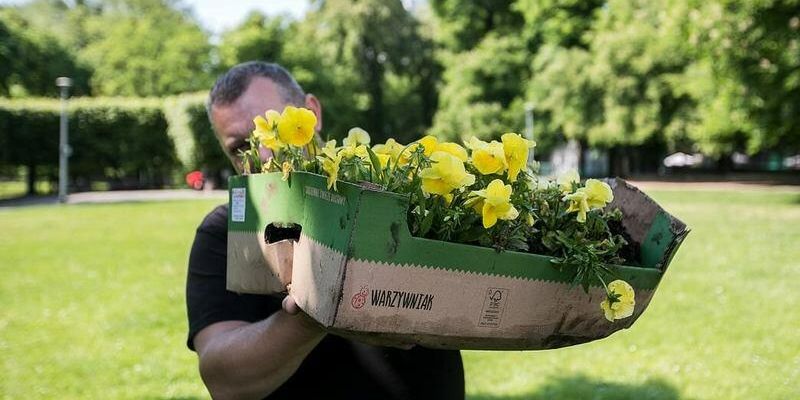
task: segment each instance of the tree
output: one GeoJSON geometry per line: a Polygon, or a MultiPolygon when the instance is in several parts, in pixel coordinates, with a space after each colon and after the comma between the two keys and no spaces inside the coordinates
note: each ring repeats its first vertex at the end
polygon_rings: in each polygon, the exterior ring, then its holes
{"type": "Polygon", "coordinates": [[[415,138],[430,124],[435,95],[431,88],[436,71],[432,58],[432,44],[421,35],[418,21],[405,9],[399,0],[328,0],[315,2],[311,11],[293,33],[284,46],[282,58],[306,90],[319,94],[325,106],[326,130],[331,137],[342,137],[351,126],[360,125],[372,134],[375,141],[381,141],[391,136],[404,140],[415,138]]]}
{"type": "Polygon", "coordinates": [[[470,50],[478,45],[486,35],[492,32],[502,35],[518,36],[523,23],[522,15],[512,5],[516,2],[512,0],[480,0],[476,1],[464,0],[431,0],[431,6],[436,16],[439,30],[437,39],[446,51],[457,53],[470,50]]]}
{"type": "Polygon", "coordinates": [[[74,86],[71,93],[84,94],[88,92],[89,69],[78,62],[74,56],[54,37],[46,32],[34,29],[30,25],[17,10],[0,8],[0,96],[13,96],[17,97],[30,95],[47,96],[57,95],[58,91],[55,87],[55,79],[60,76],[69,76],[73,78],[74,86]]]}
{"type": "Polygon", "coordinates": [[[527,96],[536,106],[540,136],[551,142],[560,137],[567,139],[584,140],[588,137],[590,128],[600,123],[602,119],[602,102],[598,101],[603,96],[603,88],[598,86],[591,78],[590,70],[593,64],[592,54],[583,48],[567,48],[554,45],[546,45],[541,48],[533,60],[531,68],[535,72],[532,80],[527,89],[527,96]]]}
{"type": "Polygon", "coordinates": [[[82,58],[93,66],[92,86],[95,93],[104,95],[157,96],[207,89],[211,83],[210,45],[206,34],[197,23],[178,8],[178,3],[166,0],[119,0],[106,2],[100,14],[87,21],[88,43],[81,51],[82,58]]]}
{"type": "Polygon", "coordinates": [[[219,71],[223,72],[239,63],[252,60],[275,61],[282,60],[283,48],[291,26],[291,20],[285,16],[268,17],[258,11],[252,11],[241,25],[222,34],[220,42],[216,49],[219,57],[219,71]]]}
{"type": "Polygon", "coordinates": [[[496,137],[507,131],[520,130],[524,121],[521,95],[529,74],[528,66],[530,54],[527,50],[527,42],[519,33],[523,24],[522,16],[512,6],[514,1],[476,1],[439,0],[430,2],[437,21],[436,41],[440,47],[438,58],[444,67],[439,106],[430,133],[448,140],[457,140],[463,136],[474,135],[485,138],[496,137]]]}
{"type": "Polygon", "coordinates": [[[441,93],[441,106],[436,115],[431,133],[448,140],[457,140],[464,136],[474,135],[485,138],[497,137],[508,131],[520,131],[523,121],[522,106],[519,101],[525,83],[528,78],[528,54],[524,48],[524,43],[514,37],[491,34],[485,37],[474,49],[452,55],[445,64],[447,66],[443,76],[444,84],[441,93]]]}
{"type": "Polygon", "coordinates": [[[518,0],[512,7],[519,12],[524,20],[524,31],[527,38],[537,52],[541,45],[551,45],[569,48],[576,47],[587,48],[591,38],[586,35],[592,28],[595,18],[596,12],[608,2],[600,0],[518,0]]]}
{"type": "MultiPolygon", "coordinates": [[[[438,41],[443,48],[441,59],[445,67],[443,87],[441,91],[441,105],[431,132],[451,139],[470,134],[487,137],[498,136],[507,131],[522,131],[524,121],[524,104],[533,98],[537,103],[537,109],[543,109],[546,125],[550,109],[540,107],[543,98],[537,94],[548,89],[541,79],[537,80],[542,67],[563,64],[540,59],[536,62],[533,57],[546,48],[545,55],[554,55],[553,46],[568,48],[572,46],[588,47],[585,34],[592,24],[596,10],[602,5],[600,1],[554,0],[481,1],[439,0],[431,2],[440,26],[438,41]]],[[[549,144],[558,136],[547,130],[545,136],[537,135],[537,142],[549,144]]],[[[556,79],[556,71],[548,71],[547,75],[556,79]]]]}
{"type": "Polygon", "coordinates": [[[597,14],[585,43],[572,48],[543,48],[535,58],[529,96],[539,105],[546,134],[577,138],[597,147],[634,146],[657,143],[671,150],[699,150],[718,158],[736,151],[758,152],[782,146],[796,149],[800,146],[798,102],[800,98],[800,52],[785,50],[799,47],[795,35],[800,26],[800,19],[792,19],[795,2],[750,2],[729,0],[712,2],[685,0],[669,2],[630,1],[610,1],[597,14]]]}
{"type": "Polygon", "coordinates": [[[687,122],[687,134],[705,152],[717,155],[729,153],[736,150],[754,153],[762,150],[779,149],[788,152],[800,150],[800,42],[797,37],[800,32],[800,16],[797,12],[800,1],[753,1],[721,0],[715,2],[698,4],[697,9],[687,14],[692,23],[686,35],[687,42],[697,47],[696,59],[676,86],[698,103],[696,113],[687,122]]]}

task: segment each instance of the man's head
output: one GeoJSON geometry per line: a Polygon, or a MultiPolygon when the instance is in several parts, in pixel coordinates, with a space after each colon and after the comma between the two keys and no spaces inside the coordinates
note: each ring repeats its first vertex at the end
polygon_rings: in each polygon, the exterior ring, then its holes
{"type": "Polygon", "coordinates": [[[237,169],[242,170],[237,151],[247,149],[247,139],[254,128],[253,118],[272,108],[280,113],[286,105],[291,105],[308,108],[316,114],[318,123],[315,129],[319,132],[322,126],[321,105],[314,95],[306,94],[290,74],[278,64],[252,61],[240,64],[232,68],[217,80],[209,95],[207,109],[210,121],[223,149],[237,169]]]}

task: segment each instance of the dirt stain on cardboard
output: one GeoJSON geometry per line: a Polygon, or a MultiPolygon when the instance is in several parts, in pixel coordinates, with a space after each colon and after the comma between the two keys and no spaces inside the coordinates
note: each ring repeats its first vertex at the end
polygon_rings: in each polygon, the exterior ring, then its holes
{"type": "Polygon", "coordinates": [[[400,238],[399,239],[400,223],[398,222],[393,222],[390,226],[390,239],[387,245],[387,255],[393,258],[397,251],[397,248],[399,244],[400,238]]]}

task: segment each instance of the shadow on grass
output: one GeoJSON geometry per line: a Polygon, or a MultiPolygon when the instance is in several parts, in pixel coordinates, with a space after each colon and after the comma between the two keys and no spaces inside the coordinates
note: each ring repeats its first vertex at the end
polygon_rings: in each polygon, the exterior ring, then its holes
{"type": "Polygon", "coordinates": [[[677,389],[667,382],[660,379],[651,379],[639,384],[629,384],[603,381],[580,375],[567,377],[559,377],[547,383],[533,392],[516,395],[505,395],[477,394],[468,396],[468,400],[548,400],[552,399],[567,400],[677,400],[681,398],[677,389]]]}

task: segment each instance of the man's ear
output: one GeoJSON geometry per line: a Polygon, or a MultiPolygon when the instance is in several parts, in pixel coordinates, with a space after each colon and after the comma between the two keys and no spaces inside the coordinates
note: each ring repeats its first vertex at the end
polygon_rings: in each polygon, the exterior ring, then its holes
{"type": "Polygon", "coordinates": [[[311,110],[315,114],[317,119],[317,123],[315,127],[316,132],[320,132],[323,126],[322,113],[322,107],[320,101],[312,94],[307,94],[305,98],[305,107],[311,110]]]}

